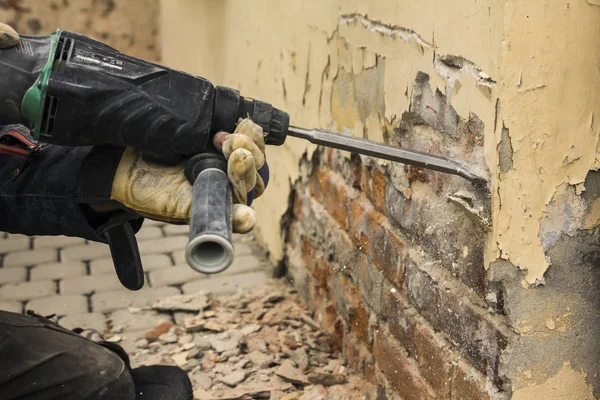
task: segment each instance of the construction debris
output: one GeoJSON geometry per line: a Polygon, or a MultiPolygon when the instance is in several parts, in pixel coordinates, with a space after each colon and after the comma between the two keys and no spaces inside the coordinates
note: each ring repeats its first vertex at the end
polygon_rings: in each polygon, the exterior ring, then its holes
{"type": "Polygon", "coordinates": [[[175,296],[155,302],[152,309],[180,321],[179,325],[167,321],[145,332],[128,333],[124,332],[119,334],[131,338],[130,358],[133,367],[153,364],[176,365],[188,372],[194,388],[194,395],[196,400],[238,400],[261,399],[285,400],[342,399],[364,399],[366,393],[373,393],[373,386],[357,377],[348,375],[341,355],[332,351],[328,336],[320,330],[317,324],[300,304],[293,289],[276,282],[253,291],[225,296],[212,297],[206,294],[175,296]]]}

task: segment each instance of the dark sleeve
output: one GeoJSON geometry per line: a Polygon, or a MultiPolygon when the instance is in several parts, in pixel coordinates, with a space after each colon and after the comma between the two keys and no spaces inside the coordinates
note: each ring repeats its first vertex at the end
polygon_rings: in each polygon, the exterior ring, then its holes
{"type": "MultiPolygon", "coordinates": [[[[13,171],[23,162],[23,158],[9,155],[0,155],[0,231],[30,235],[60,235],[81,237],[93,241],[106,242],[103,236],[97,233],[96,229],[108,220],[109,215],[95,214],[87,204],[104,201],[110,198],[110,182],[90,182],[89,175],[83,176],[84,172],[95,167],[105,169],[104,173],[96,176],[113,176],[114,172],[106,173],[107,169],[116,169],[117,163],[99,164],[94,162],[95,151],[90,147],[66,147],[49,145],[36,155],[18,178],[14,182],[11,176],[13,171]],[[87,191],[83,187],[96,189],[87,191]]],[[[143,218],[131,223],[135,231],[140,228],[143,218]]]]}

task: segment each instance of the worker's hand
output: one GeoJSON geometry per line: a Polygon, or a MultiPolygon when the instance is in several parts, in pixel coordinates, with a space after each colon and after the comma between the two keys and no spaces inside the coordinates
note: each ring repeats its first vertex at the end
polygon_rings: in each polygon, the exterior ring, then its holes
{"type": "Polygon", "coordinates": [[[15,30],[10,26],[0,22],[0,49],[11,47],[19,43],[19,36],[15,30]]]}
{"type": "MultiPolygon", "coordinates": [[[[142,215],[149,218],[174,223],[189,223],[192,197],[192,186],[184,175],[185,162],[174,166],[166,166],[146,161],[142,158],[140,153],[132,148],[127,148],[119,164],[112,186],[111,198],[142,215]]],[[[253,199],[261,196],[268,181],[268,168],[265,161],[264,150],[265,146],[261,127],[246,118],[240,122],[233,134],[220,133],[215,136],[216,147],[223,152],[228,161],[228,175],[233,187],[233,232],[238,233],[246,233],[252,230],[256,222],[256,214],[249,206],[253,199]]]]}

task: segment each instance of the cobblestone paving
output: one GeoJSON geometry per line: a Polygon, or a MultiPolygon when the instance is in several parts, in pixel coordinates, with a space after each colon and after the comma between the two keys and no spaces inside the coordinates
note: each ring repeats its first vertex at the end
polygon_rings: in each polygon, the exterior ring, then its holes
{"type": "MultiPolygon", "coordinates": [[[[235,260],[231,267],[221,274],[210,276],[197,273],[186,264],[183,251],[188,240],[188,227],[168,225],[147,219],[137,236],[146,276],[145,286],[139,291],[133,292],[122,287],[116,276],[108,246],[100,243],[88,242],[83,239],[66,237],[30,237],[0,232],[0,309],[15,312],[30,310],[42,315],[55,314],[59,322],[68,328],[83,326],[92,327],[103,332],[130,307],[143,307],[162,297],[203,291],[218,294],[259,286],[268,281],[266,261],[253,251],[252,237],[234,235],[235,260]]],[[[143,330],[154,326],[161,318],[148,318],[133,325],[131,329],[143,330]]]]}

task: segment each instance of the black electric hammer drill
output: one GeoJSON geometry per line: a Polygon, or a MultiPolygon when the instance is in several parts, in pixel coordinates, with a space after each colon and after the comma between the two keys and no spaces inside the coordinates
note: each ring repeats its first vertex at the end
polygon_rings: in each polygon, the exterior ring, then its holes
{"type": "MultiPolygon", "coordinates": [[[[245,99],[235,89],[214,86],[205,79],[128,56],[100,42],[79,34],[60,30],[48,36],[22,36],[18,46],[0,51],[0,120],[29,126],[35,139],[41,142],[67,146],[109,145],[133,147],[141,151],[146,159],[168,164],[187,159],[186,176],[194,186],[190,225],[190,240],[186,250],[187,263],[199,272],[216,273],[228,267],[233,259],[231,216],[231,189],[226,173],[226,159],[213,148],[212,137],[219,131],[232,132],[240,118],[248,117],[264,129],[266,144],[279,146],[284,143],[287,135],[303,138],[318,144],[462,176],[478,185],[485,184],[484,180],[448,159],[315,129],[311,130],[289,126],[289,114],[262,101],[245,99]]],[[[133,289],[142,284],[138,283],[127,285],[133,289]]]]}

